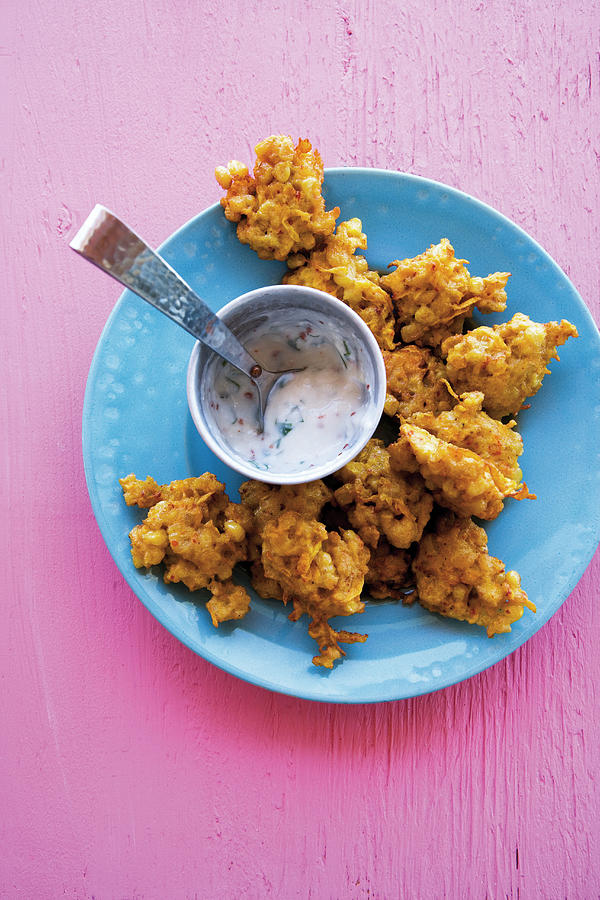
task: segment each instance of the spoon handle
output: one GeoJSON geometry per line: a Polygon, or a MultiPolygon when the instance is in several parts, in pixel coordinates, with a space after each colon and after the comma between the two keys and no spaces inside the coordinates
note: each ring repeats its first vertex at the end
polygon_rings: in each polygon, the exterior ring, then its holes
{"type": "Polygon", "coordinates": [[[103,206],[97,204],[70,243],[71,248],[141,297],[233,365],[251,377],[260,375],[260,367],[224,323],[159,254],[154,251],[124,223],[103,206]]]}

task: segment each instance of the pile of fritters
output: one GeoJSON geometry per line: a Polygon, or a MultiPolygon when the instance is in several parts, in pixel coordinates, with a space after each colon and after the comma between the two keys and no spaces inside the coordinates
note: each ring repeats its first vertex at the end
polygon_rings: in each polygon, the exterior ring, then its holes
{"type": "Polygon", "coordinates": [[[288,260],[286,283],[307,285],[330,293],[356,311],[370,327],[382,350],[387,376],[386,421],[395,424],[395,440],[372,439],[353,461],[326,480],[281,487],[248,480],[240,489],[241,503],[232,503],[211,473],[161,486],[149,477],[143,482],[131,475],[121,480],[127,504],[149,509],[148,517],[130,533],[134,565],[144,568],[164,562],[166,582],[182,582],[192,591],[206,587],[212,596],[206,604],[214,625],[245,616],[251,603],[247,591],[232,580],[235,565],[246,564],[256,594],[292,605],[291,620],[308,615],[308,630],[320,649],[312,662],[328,668],[345,653],[340,644],[365,641],[366,635],[334,629],[329,619],[363,612],[363,596],[417,601],[427,610],[485,627],[489,636],[508,631],[526,608],[536,611],[520,584],[520,576],[488,553],[486,532],[471,517],[490,521],[499,515],[507,499],[535,498],[524,483],[518,461],[524,447],[513,417],[539,389],[559,346],[578,331],[567,321],[538,324],[519,312],[502,325],[476,327],[470,317],[475,309],[484,314],[506,309],[508,272],[473,277],[445,237],[414,258],[390,262],[391,274],[379,275],[357,251],[368,247],[359,218],[335,224],[340,209],[326,210],[321,191],[324,170],[319,154],[305,138],[294,144],[290,136],[274,135],[257,144],[253,175],[237,160],[215,170],[226,197],[221,201],[228,219],[237,223],[237,236],[265,259],[288,260]]]}

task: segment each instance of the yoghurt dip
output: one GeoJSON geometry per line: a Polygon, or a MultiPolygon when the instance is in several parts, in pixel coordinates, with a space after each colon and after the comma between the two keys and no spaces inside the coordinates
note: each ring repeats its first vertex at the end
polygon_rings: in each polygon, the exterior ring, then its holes
{"type": "Polygon", "coordinates": [[[370,384],[366,384],[361,360],[362,352],[352,337],[332,332],[316,312],[313,318],[307,318],[292,325],[272,316],[244,342],[249,353],[266,369],[274,372],[287,369],[300,370],[279,379],[269,395],[265,413],[264,431],[259,434],[257,418],[258,398],[256,388],[248,377],[225,361],[215,358],[206,387],[207,412],[214,420],[215,429],[233,453],[260,471],[283,474],[304,469],[308,472],[336,456],[341,456],[360,434],[370,384]]]}

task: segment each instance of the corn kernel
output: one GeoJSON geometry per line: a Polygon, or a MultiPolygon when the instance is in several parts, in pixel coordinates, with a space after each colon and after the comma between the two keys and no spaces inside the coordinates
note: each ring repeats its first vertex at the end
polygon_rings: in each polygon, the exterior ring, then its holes
{"type": "Polygon", "coordinates": [[[318,192],[320,187],[319,183],[317,179],[313,177],[308,177],[303,179],[301,183],[301,189],[304,196],[310,196],[318,192]]]}
{"type": "Polygon", "coordinates": [[[224,524],[224,530],[228,537],[235,542],[241,542],[245,537],[246,533],[242,525],[233,520],[226,520],[224,524]]]}
{"type": "Polygon", "coordinates": [[[144,542],[153,546],[160,547],[166,547],[168,540],[166,532],[162,530],[149,530],[144,533],[143,538],[144,542]]]}
{"type": "Polygon", "coordinates": [[[274,173],[275,177],[280,183],[284,183],[288,181],[291,173],[290,166],[283,162],[275,164],[274,173]]]}
{"type": "Polygon", "coordinates": [[[228,169],[224,166],[218,166],[215,170],[215,176],[218,183],[223,189],[227,190],[230,188],[232,181],[232,177],[228,169]]]}
{"type": "Polygon", "coordinates": [[[231,160],[228,164],[227,168],[229,173],[232,177],[244,177],[248,174],[248,170],[247,166],[243,163],[237,160],[231,160]]]}

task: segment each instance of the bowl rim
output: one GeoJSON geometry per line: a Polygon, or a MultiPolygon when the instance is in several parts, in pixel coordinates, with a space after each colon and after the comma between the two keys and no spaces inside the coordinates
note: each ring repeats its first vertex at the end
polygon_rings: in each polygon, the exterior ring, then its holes
{"type": "Polygon", "coordinates": [[[215,438],[202,412],[199,369],[203,344],[198,340],[190,353],[186,377],[186,392],[190,414],[201,439],[218,458],[229,467],[245,477],[275,485],[286,485],[306,483],[326,477],[350,462],[365,446],[372,437],[380,421],[383,411],[386,393],[386,375],[382,352],[371,330],[359,315],[341,300],[321,290],[301,285],[274,284],[254,289],[231,300],[216,312],[217,317],[226,319],[240,307],[252,302],[258,298],[281,292],[297,296],[313,295],[342,318],[346,318],[360,338],[372,363],[375,376],[374,390],[369,392],[370,412],[364,418],[361,435],[347,450],[330,461],[317,466],[309,472],[305,470],[299,472],[279,473],[260,470],[229,453],[215,438]]]}

